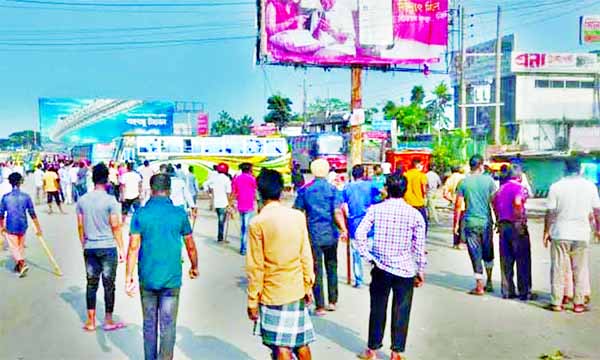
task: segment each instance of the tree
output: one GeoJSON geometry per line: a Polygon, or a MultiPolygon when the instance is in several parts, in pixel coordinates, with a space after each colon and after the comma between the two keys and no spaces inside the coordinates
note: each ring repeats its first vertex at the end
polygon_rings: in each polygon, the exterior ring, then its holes
{"type": "Polygon", "coordinates": [[[270,112],[265,116],[264,121],[267,123],[273,123],[280,130],[289,122],[294,118],[291,109],[292,101],[288,98],[284,97],[280,95],[272,95],[267,101],[267,108],[270,112]]]}
{"type": "Polygon", "coordinates": [[[422,108],[419,104],[414,102],[409,105],[405,105],[397,106],[394,102],[390,101],[383,108],[385,118],[390,120],[395,119],[403,134],[412,137],[424,131],[427,126],[426,120],[427,114],[426,110],[422,108]]]}
{"type": "Polygon", "coordinates": [[[251,133],[251,127],[254,121],[249,115],[245,115],[239,120],[232,117],[229,113],[225,111],[221,111],[218,116],[218,120],[212,123],[211,128],[211,134],[216,136],[227,135],[247,135],[251,133]]]}
{"type": "Polygon", "coordinates": [[[349,103],[336,98],[322,99],[324,98],[317,98],[313,103],[308,106],[307,112],[309,117],[327,117],[329,114],[337,112],[346,112],[350,111],[350,105],[349,103]]]}
{"type": "Polygon", "coordinates": [[[451,95],[448,92],[448,88],[444,81],[437,85],[433,92],[434,98],[428,101],[426,109],[427,111],[427,115],[430,126],[438,129],[438,143],[441,143],[441,130],[449,128],[449,118],[445,115],[446,108],[450,106],[451,95]]]}
{"type": "Polygon", "coordinates": [[[422,105],[425,99],[425,91],[423,87],[424,86],[414,86],[411,91],[411,103],[415,104],[422,105]]]}

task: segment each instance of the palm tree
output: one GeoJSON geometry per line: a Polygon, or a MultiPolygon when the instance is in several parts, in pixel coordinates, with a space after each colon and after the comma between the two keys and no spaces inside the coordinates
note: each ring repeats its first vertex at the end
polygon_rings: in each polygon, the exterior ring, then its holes
{"type": "Polygon", "coordinates": [[[425,91],[423,87],[421,86],[414,86],[412,90],[411,91],[411,99],[410,97],[411,102],[420,105],[422,105],[424,101],[425,97],[425,91]]]}
{"type": "Polygon", "coordinates": [[[450,106],[451,95],[449,94],[447,85],[443,81],[437,85],[433,92],[434,98],[429,101],[426,108],[430,126],[438,129],[438,143],[441,143],[441,130],[449,128],[449,118],[445,114],[446,108],[450,106]]]}

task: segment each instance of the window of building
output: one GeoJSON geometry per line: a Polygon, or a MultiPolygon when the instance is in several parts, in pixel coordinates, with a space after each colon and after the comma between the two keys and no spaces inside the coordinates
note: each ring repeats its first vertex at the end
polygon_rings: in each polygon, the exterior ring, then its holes
{"type": "Polygon", "coordinates": [[[538,88],[548,88],[549,86],[549,81],[547,80],[536,80],[535,83],[535,87],[538,88]]]}
{"type": "Polygon", "coordinates": [[[592,81],[581,81],[580,83],[580,87],[582,88],[589,89],[593,89],[594,87],[594,82],[592,81]]]}
{"type": "Polygon", "coordinates": [[[550,87],[553,88],[564,88],[565,86],[565,81],[561,81],[553,80],[554,81],[550,81],[550,87]]]}
{"type": "Polygon", "coordinates": [[[578,81],[566,81],[566,88],[579,88],[580,86],[580,82],[578,81]]]}

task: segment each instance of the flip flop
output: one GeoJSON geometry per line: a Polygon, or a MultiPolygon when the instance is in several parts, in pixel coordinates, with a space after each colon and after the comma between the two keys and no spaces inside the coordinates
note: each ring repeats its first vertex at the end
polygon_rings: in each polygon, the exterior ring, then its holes
{"type": "Polygon", "coordinates": [[[117,322],[117,323],[110,325],[103,325],[103,330],[106,332],[114,331],[122,329],[126,327],[126,325],[125,324],[121,322],[117,322]]]}
{"type": "Polygon", "coordinates": [[[96,330],[95,326],[93,329],[91,329],[84,325],[82,328],[85,332],[90,332],[88,333],[95,332],[96,330]]]}
{"type": "Polygon", "coordinates": [[[481,292],[476,289],[474,289],[470,291],[469,290],[468,294],[476,296],[482,296],[486,293],[483,291],[481,291],[481,292]]]}

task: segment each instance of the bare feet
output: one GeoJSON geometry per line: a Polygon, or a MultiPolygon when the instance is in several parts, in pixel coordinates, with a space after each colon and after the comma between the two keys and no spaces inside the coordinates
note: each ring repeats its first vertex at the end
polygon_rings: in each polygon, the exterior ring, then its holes
{"type": "Polygon", "coordinates": [[[96,330],[96,326],[94,322],[95,321],[88,320],[85,325],[84,324],[83,330],[88,332],[92,332],[96,330]]]}

